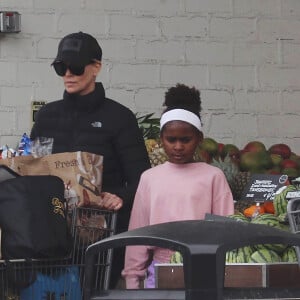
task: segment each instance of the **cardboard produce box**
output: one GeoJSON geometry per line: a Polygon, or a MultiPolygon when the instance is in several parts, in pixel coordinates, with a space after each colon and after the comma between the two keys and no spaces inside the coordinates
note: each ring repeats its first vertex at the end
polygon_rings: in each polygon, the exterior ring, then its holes
{"type": "MultiPolygon", "coordinates": [[[[231,287],[235,288],[248,287],[258,288],[267,287],[300,287],[300,266],[296,263],[260,263],[252,264],[245,263],[241,264],[226,264],[225,268],[224,287],[231,287]]],[[[184,277],[182,264],[155,264],[155,273],[156,287],[163,289],[176,289],[184,288],[184,277]]]]}

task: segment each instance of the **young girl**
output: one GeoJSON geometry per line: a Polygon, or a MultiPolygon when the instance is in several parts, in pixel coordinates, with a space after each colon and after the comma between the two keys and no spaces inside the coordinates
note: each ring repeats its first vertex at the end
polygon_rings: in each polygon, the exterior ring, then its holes
{"type": "MultiPolygon", "coordinates": [[[[220,169],[203,162],[194,162],[194,152],[203,139],[200,116],[201,106],[200,92],[194,88],[190,88],[180,83],[168,90],[165,96],[165,110],[161,117],[160,124],[161,131],[160,135],[162,145],[168,157],[168,161],[144,172],[141,177],[135,197],[129,225],[129,230],[144,226],[173,221],[197,219],[204,219],[206,213],[210,213],[224,216],[234,213],[233,197],[225,176],[220,169]]],[[[126,281],[126,289],[139,289],[148,269],[146,288],[153,287],[154,278],[153,269],[154,263],[168,263],[172,254],[171,250],[148,246],[127,246],[126,251],[124,269],[122,273],[126,281]]]]}

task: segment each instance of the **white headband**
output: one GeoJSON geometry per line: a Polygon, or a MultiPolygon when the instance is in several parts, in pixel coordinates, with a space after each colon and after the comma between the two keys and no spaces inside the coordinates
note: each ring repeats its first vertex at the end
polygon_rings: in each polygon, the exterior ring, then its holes
{"type": "Polygon", "coordinates": [[[184,121],[192,125],[198,129],[200,132],[202,127],[200,119],[197,115],[189,111],[182,109],[173,109],[162,114],[160,121],[160,130],[162,130],[163,126],[168,122],[176,120],[183,121],[184,121]]]}

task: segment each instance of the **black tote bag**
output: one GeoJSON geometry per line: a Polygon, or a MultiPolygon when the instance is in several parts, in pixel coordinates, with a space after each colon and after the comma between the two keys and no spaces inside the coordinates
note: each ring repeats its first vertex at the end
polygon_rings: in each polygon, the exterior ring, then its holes
{"type": "Polygon", "coordinates": [[[1,240],[2,259],[12,259],[23,258],[27,259],[34,258],[59,258],[68,256],[72,248],[72,240],[70,231],[68,227],[64,195],[64,183],[59,177],[50,175],[42,176],[22,176],[12,179],[6,180],[0,183],[0,227],[2,230],[2,242],[1,240]]]}

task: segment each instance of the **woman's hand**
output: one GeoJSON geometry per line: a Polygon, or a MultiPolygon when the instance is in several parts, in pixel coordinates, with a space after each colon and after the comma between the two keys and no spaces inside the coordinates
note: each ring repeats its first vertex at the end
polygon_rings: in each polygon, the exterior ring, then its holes
{"type": "Polygon", "coordinates": [[[102,207],[109,210],[119,210],[123,205],[123,200],[119,197],[117,195],[106,192],[102,192],[100,195],[102,199],[101,198],[100,203],[101,207],[102,207]]]}

